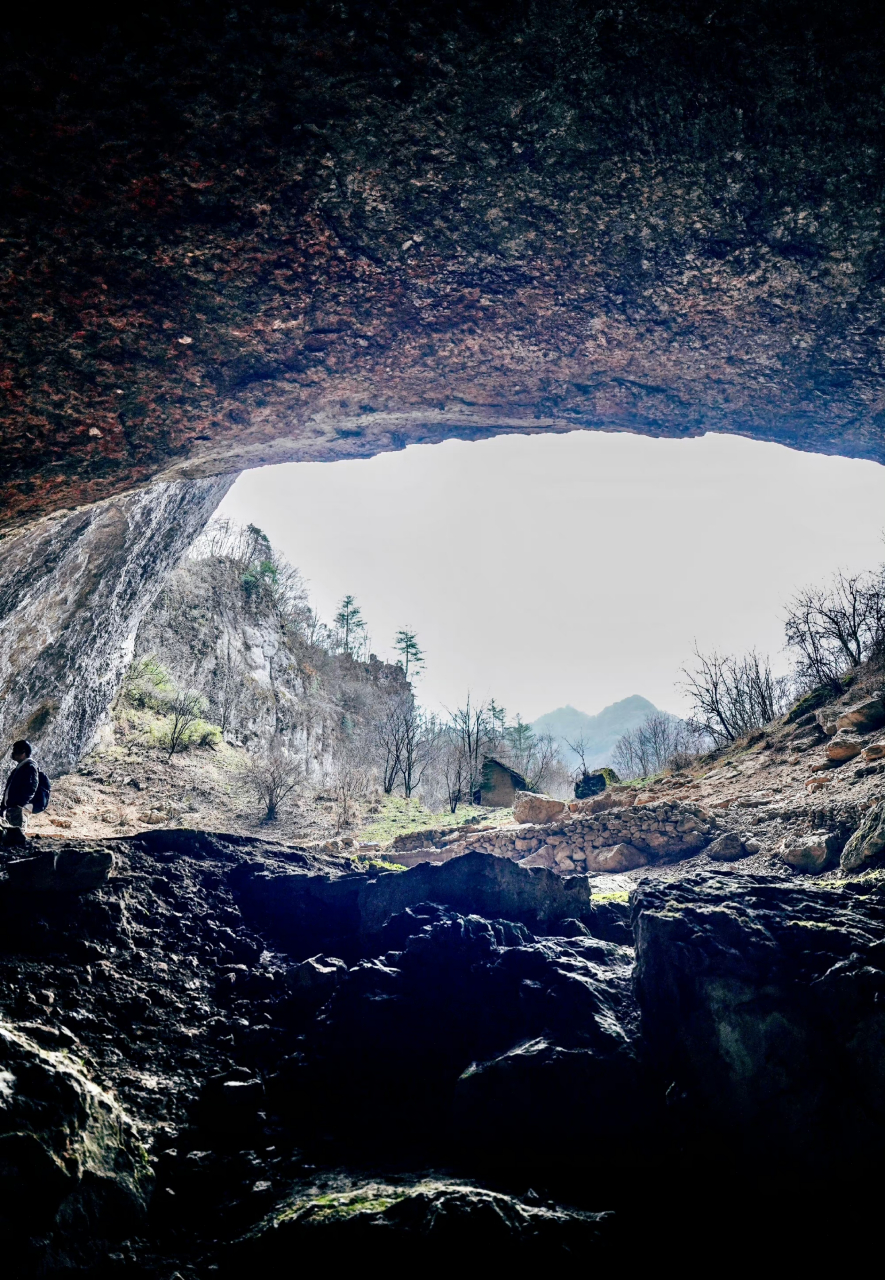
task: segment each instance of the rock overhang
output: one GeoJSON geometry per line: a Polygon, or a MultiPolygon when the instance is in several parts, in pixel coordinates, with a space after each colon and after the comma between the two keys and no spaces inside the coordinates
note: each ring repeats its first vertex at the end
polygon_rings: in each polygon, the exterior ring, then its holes
{"type": "Polygon", "coordinates": [[[600,6],[385,5],[358,10],[325,4],[207,7],[148,4],[133,18],[78,15],[77,25],[13,31],[6,45],[8,197],[4,217],[6,311],[13,321],[7,346],[3,510],[7,526],[163,478],[195,478],[275,461],[367,456],[412,442],[591,427],[681,438],[717,429],[803,448],[881,460],[885,451],[881,384],[883,110],[880,92],[882,16],[866,5],[784,7],[748,0],[713,14],[644,1],[613,10],[600,6]]]}

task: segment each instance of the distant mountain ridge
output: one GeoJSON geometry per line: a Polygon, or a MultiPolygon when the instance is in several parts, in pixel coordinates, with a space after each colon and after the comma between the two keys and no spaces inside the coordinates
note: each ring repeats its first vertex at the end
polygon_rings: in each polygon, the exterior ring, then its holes
{"type": "Polygon", "coordinates": [[[569,705],[542,715],[531,726],[535,734],[549,734],[560,743],[563,760],[570,766],[579,765],[579,757],[568,747],[567,743],[583,736],[586,746],[586,759],[588,767],[597,768],[609,764],[614,746],[620,736],[642,723],[648,715],[658,711],[654,704],[640,695],[632,695],[605,708],[597,715],[590,715],[569,705]]]}

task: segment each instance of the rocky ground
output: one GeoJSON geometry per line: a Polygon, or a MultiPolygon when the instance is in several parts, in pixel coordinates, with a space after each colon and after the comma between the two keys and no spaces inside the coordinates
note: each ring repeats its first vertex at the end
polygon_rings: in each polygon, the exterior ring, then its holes
{"type": "MultiPolygon", "coordinates": [[[[823,771],[828,780],[825,864],[812,875],[782,857],[823,822],[821,800],[804,782],[835,741],[833,713],[848,714],[869,690],[855,689],[725,754],[701,776],[677,775],[634,791],[635,802],[572,815],[565,822],[656,814],[666,799],[701,816],[679,841],[706,840],[702,851],[617,874],[570,871],[470,848],[402,870],[357,862],[349,851],[164,826],[99,841],[35,835],[24,859],[9,854],[0,888],[0,1176],[4,1190],[0,1235],[13,1274],[203,1279],[215,1274],[288,1276],[293,1257],[347,1265],[539,1260],[574,1274],[630,1256],[653,1259],[662,1235],[690,1216],[684,1258],[704,1257],[725,1232],[748,1257],[796,1255],[790,1224],[808,1203],[809,1189],[852,1179],[837,1229],[817,1228],[818,1244],[864,1245],[881,1195],[885,885],[885,822],[878,775],[856,761],[823,771]],[[714,843],[732,833],[743,856],[717,862],[714,843]]],[[[526,827],[513,823],[490,829],[511,839],[526,827]]],[[[868,752],[877,731],[856,734],[868,752]]]]}

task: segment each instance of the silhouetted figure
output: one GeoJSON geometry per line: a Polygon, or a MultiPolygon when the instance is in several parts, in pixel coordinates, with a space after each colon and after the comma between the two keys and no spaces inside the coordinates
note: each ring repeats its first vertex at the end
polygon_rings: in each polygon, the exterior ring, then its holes
{"type": "Polygon", "coordinates": [[[24,845],[27,822],[26,806],[31,804],[37,794],[40,782],[40,775],[32,756],[31,744],[25,740],[19,740],[13,744],[11,755],[15,765],[7,780],[0,806],[0,816],[3,820],[3,843],[11,845],[24,845]]]}

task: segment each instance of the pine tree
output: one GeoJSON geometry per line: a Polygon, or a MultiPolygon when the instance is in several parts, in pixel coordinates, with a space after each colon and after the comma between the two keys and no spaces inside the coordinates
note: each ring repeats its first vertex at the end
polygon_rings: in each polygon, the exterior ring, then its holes
{"type": "Polygon", "coordinates": [[[416,674],[425,664],[424,654],[417,642],[416,634],[405,629],[397,632],[394,647],[400,655],[401,664],[407,678],[411,666],[416,674]]]}
{"type": "Polygon", "coordinates": [[[351,656],[356,646],[357,638],[365,632],[366,624],[355,601],[355,597],[348,594],[343,599],[334,619],[335,624],[342,638],[342,647],[344,652],[351,656]]]}

